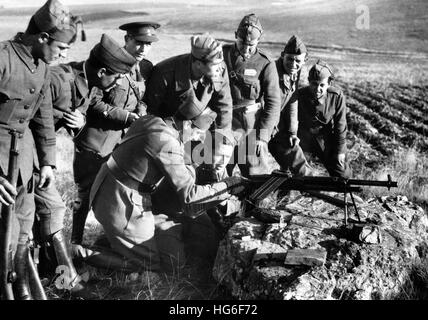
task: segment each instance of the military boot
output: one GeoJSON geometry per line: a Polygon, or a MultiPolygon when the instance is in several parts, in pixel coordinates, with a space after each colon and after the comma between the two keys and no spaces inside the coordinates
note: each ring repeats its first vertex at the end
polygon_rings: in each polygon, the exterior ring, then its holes
{"type": "Polygon", "coordinates": [[[32,300],[32,298],[29,283],[29,277],[27,267],[28,260],[29,250],[28,244],[18,244],[14,259],[15,263],[15,269],[17,278],[13,285],[14,295],[17,300],[32,300]]]}
{"type": "Polygon", "coordinates": [[[52,242],[58,266],[62,266],[67,269],[68,277],[68,282],[64,288],[70,290],[70,293],[73,294],[79,295],[79,292],[83,292],[85,288],[84,285],[80,282],[81,278],[77,272],[67,248],[65,241],[62,231],[61,230],[52,235],[52,242]]]}

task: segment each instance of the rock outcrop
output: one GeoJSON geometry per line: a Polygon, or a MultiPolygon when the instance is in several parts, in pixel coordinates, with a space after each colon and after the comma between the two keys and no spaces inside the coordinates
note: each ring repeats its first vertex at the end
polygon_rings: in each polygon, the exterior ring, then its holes
{"type": "Polygon", "coordinates": [[[426,258],[428,250],[428,219],[423,209],[409,202],[406,197],[387,197],[372,199],[358,205],[362,223],[357,223],[354,210],[349,210],[355,223],[351,223],[344,227],[343,210],[322,200],[298,194],[289,203],[278,210],[256,208],[252,217],[239,217],[220,244],[213,272],[217,281],[228,289],[235,298],[242,299],[389,299],[399,292],[412,264],[426,258]],[[274,216],[272,222],[267,218],[274,216]]]}

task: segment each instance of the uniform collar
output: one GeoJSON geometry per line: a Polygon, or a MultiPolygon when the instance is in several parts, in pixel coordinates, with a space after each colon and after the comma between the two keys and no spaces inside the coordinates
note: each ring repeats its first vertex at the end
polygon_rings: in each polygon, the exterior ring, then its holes
{"type": "Polygon", "coordinates": [[[35,60],[31,53],[31,47],[27,46],[23,44],[21,39],[20,38],[20,33],[16,35],[15,40],[10,41],[11,44],[14,50],[23,63],[25,64],[30,71],[30,72],[34,73],[36,69],[40,66],[40,62],[41,63],[45,64],[39,59],[37,60],[38,64],[39,65],[36,65],[34,60],[35,60]]]}
{"type": "Polygon", "coordinates": [[[279,58],[276,62],[280,81],[284,87],[288,90],[294,89],[295,91],[295,86],[297,83],[299,77],[298,73],[293,77],[286,73],[285,72],[282,62],[282,58],[279,58]]]}

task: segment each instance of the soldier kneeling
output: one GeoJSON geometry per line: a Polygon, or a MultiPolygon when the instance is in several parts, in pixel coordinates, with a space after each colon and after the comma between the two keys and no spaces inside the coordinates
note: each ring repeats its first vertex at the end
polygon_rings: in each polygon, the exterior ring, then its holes
{"type": "Polygon", "coordinates": [[[279,131],[269,143],[269,150],[284,171],[288,169],[294,174],[301,175],[311,175],[312,171],[308,164],[303,151],[314,154],[321,160],[331,176],[341,177],[345,178],[350,176],[350,169],[345,160],[346,156],[346,134],[347,130],[345,97],[341,90],[331,85],[335,78],[329,66],[323,62],[319,61],[309,70],[309,85],[298,90],[298,119],[284,119],[279,125],[279,131]],[[287,124],[298,122],[297,139],[290,139],[290,129],[287,124]],[[291,140],[298,141],[293,146],[289,145],[291,140]]]}

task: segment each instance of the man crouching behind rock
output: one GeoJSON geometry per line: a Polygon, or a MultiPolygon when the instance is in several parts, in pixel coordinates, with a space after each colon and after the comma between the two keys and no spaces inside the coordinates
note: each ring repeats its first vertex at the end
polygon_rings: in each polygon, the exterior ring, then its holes
{"type": "Polygon", "coordinates": [[[222,202],[238,191],[241,181],[240,177],[231,177],[221,182],[208,185],[195,185],[195,169],[185,163],[183,143],[190,139],[200,139],[216,118],[216,113],[210,109],[196,105],[192,99],[186,99],[174,116],[163,119],[149,115],[143,117],[134,122],[122,141],[98,174],[91,191],[91,202],[96,219],[102,224],[112,249],[126,259],[127,266],[133,271],[148,269],[155,271],[163,270],[170,271],[183,266],[185,262],[181,225],[164,214],[154,215],[143,205],[143,198],[157,193],[157,199],[162,199],[163,203],[156,205],[170,215],[169,208],[179,209],[179,215],[193,215],[195,207],[222,202]]]}

